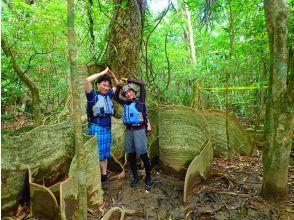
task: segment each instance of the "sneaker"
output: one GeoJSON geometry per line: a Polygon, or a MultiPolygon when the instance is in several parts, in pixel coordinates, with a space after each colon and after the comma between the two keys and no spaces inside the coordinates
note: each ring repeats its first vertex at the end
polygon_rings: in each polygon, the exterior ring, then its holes
{"type": "Polygon", "coordinates": [[[148,177],[146,177],[145,180],[145,187],[147,191],[151,191],[152,181],[150,176],[148,177]]]}
{"type": "Polygon", "coordinates": [[[132,188],[136,188],[139,184],[139,177],[135,177],[132,179],[131,186],[132,188]]]}

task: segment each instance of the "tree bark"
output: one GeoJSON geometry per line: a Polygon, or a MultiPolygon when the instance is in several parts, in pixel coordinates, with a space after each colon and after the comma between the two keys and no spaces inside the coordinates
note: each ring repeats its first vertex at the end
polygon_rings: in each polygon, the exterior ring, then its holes
{"type": "Polygon", "coordinates": [[[231,59],[233,51],[235,38],[235,33],[234,18],[232,8],[232,0],[229,0],[229,14],[230,19],[229,23],[230,33],[230,54],[229,52],[230,59],[231,59]]]}
{"type": "Polygon", "coordinates": [[[112,22],[111,30],[107,41],[108,45],[105,58],[105,64],[107,65],[117,74],[118,78],[123,77],[131,77],[138,78],[140,74],[139,61],[140,49],[141,37],[141,33],[143,26],[142,17],[144,17],[146,5],[146,0],[139,1],[135,0],[128,0],[128,4],[124,7],[121,6],[119,0],[114,0],[115,10],[115,14],[113,15],[112,22]]]}
{"type": "Polygon", "coordinates": [[[97,61],[97,57],[95,51],[95,43],[94,26],[94,21],[92,15],[93,0],[88,0],[87,3],[87,7],[86,7],[89,23],[90,42],[90,49],[92,56],[92,60],[93,58],[96,63],[97,61]]]}
{"type": "Polygon", "coordinates": [[[36,85],[24,71],[21,67],[16,61],[13,53],[11,49],[9,47],[5,36],[1,31],[1,46],[6,56],[10,59],[10,63],[12,64],[13,68],[17,74],[20,78],[30,90],[32,94],[32,98],[33,114],[36,127],[42,125],[42,118],[40,106],[40,101],[39,90],[37,86],[36,85]]]}
{"type": "Polygon", "coordinates": [[[145,14],[147,3],[147,1],[145,0],[137,0],[137,3],[139,7],[141,18],[141,31],[143,31],[144,24],[145,18],[145,14]]]}
{"type": "Polygon", "coordinates": [[[263,180],[261,193],[265,199],[278,201],[287,199],[288,195],[288,172],[289,158],[292,144],[294,123],[293,110],[293,102],[294,92],[292,87],[293,85],[293,72],[287,75],[287,44],[288,24],[289,10],[287,0],[265,0],[264,4],[266,21],[269,38],[270,58],[270,71],[268,97],[266,109],[265,130],[265,145],[263,149],[263,180]],[[288,78],[288,85],[287,82],[287,76],[288,78]]]}
{"type": "Polygon", "coordinates": [[[194,40],[193,34],[193,30],[191,22],[191,16],[189,10],[188,5],[189,4],[185,3],[185,7],[186,11],[187,20],[189,31],[190,44],[191,54],[192,59],[194,64],[196,65],[196,54],[194,40]]]}
{"type": "MultiPolygon", "coordinates": [[[[188,36],[186,28],[184,24],[181,24],[183,32],[182,35],[183,33],[183,39],[185,43],[186,41],[187,45],[189,44],[188,36]]],[[[184,13],[182,7],[181,2],[180,0],[176,1],[178,2],[178,4],[180,11],[181,16],[184,21],[184,13]]],[[[189,50],[189,49],[188,47],[185,49],[189,50]]]]}
{"type": "Polygon", "coordinates": [[[230,40],[229,60],[229,66],[228,64],[225,70],[225,84],[226,90],[225,90],[226,110],[226,133],[227,139],[228,157],[229,161],[231,160],[234,154],[230,146],[230,140],[229,127],[228,129],[229,124],[228,120],[229,110],[229,103],[230,95],[228,90],[230,77],[230,72],[228,67],[231,66],[232,66],[233,62],[232,61],[232,57],[233,53],[235,36],[234,23],[234,18],[232,8],[232,0],[229,0],[229,18],[230,40]]]}
{"type": "Polygon", "coordinates": [[[68,47],[70,70],[71,84],[72,94],[72,98],[73,114],[72,114],[74,125],[75,148],[75,152],[77,160],[77,171],[76,175],[78,184],[78,219],[82,220],[87,219],[87,190],[86,185],[85,164],[84,157],[85,159],[83,144],[82,130],[81,119],[81,108],[79,100],[79,96],[77,76],[78,72],[77,73],[76,54],[75,38],[74,23],[74,0],[67,0],[67,9],[68,31],[68,47]]]}

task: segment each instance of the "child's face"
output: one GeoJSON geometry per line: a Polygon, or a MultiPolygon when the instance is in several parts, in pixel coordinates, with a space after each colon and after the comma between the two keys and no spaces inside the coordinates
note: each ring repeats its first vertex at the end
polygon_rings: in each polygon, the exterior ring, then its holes
{"type": "Polygon", "coordinates": [[[135,92],[131,89],[130,89],[126,91],[125,96],[128,100],[131,100],[135,98],[136,96],[135,92]]]}
{"type": "Polygon", "coordinates": [[[99,91],[102,95],[106,95],[110,88],[110,85],[108,81],[102,81],[101,83],[97,83],[97,87],[99,91]]]}

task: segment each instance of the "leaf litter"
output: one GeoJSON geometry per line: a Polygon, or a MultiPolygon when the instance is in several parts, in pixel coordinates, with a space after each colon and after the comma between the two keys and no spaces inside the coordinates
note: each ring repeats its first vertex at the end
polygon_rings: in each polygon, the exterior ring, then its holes
{"type": "MultiPolygon", "coordinates": [[[[99,207],[90,207],[92,211],[88,213],[88,219],[92,220],[97,219],[138,219],[186,219],[184,220],[200,219],[294,219],[294,184],[294,166],[293,157],[290,158],[289,173],[289,199],[283,202],[277,203],[265,201],[260,195],[262,183],[262,165],[261,154],[259,153],[255,156],[239,156],[229,160],[223,157],[214,158],[213,163],[213,173],[211,177],[197,185],[193,190],[187,203],[183,203],[183,194],[184,180],[163,173],[159,166],[155,166],[152,170],[153,184],[151,192],[146,192],[144,185],[144,171],[142,166],[140,174],[141,178],[139,187],[134,189],[130,187],[130,182],[131,178],[129,168],[126,166],[126,177],[123,179],[114,179],[108,182],[107,188],[104,192],[104,203],[99,207]]],[[[117,175],[114,172],[110,175],[117,175]]]]}

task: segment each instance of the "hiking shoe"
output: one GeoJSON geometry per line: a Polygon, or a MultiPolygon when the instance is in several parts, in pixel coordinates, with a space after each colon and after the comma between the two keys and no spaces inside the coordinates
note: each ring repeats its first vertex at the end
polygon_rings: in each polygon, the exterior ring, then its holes
{"type": "Polygon", "coordinates": [[[146,177],[145,180],[145,188],[147,191],[151,191],[152,181],[150,176],[148,177],[146,177]]]}
{"type": "Polygon", "coordinates": [[[107,189],[108,181],[108,176],[106,175],[101,175],[101,182],[102,188],[103,190],[107,189]]]}
{"type": "Polygon", "coordinates": [[[103,175],[102,173],[101,178],[101,182],[106,182],[108,180],[108,176],[107,175],[103,175]]]}
{"type": "Polygon", "coordinates": [[[135,177],[132,179],[131,186],[132,188],[136,188],[139,184],[139,177],[135,177]]]}
{"type": "Polygon", "coordinates": [[[103,191],[104,190],[106,190],[107,189],[108,181],[104,181],[102,182],[101,183],[103,191]]]}

